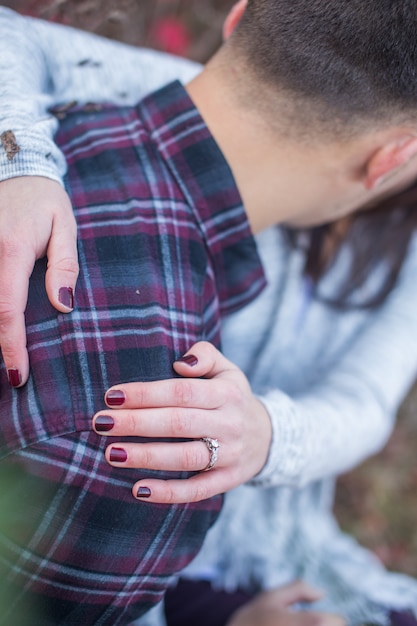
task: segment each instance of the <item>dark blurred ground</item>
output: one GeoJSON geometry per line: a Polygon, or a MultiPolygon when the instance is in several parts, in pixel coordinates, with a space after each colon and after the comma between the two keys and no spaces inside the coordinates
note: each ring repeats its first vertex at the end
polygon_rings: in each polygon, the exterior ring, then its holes
{"type": "MultiPolygon", "coordinates": [[[[408,396],[400,411],[396,430],[382,453],[371,459],[358,469],[342,477],[339,482],[337,495],[336,512],[342,526],[375,552],[389,568],[417,576],[417,534],[415,530],[417,518],[417,467],[416,463],[417,437],[417,386],[408,396]]],[[[26,14],[69,24],[135,45],[149,46],[186,56],[201,62],[205,61],[221,41],[221,26],[225,14],[235,0],[34,0],[30,1],[14,0],[0,3],[26,14]]]]}

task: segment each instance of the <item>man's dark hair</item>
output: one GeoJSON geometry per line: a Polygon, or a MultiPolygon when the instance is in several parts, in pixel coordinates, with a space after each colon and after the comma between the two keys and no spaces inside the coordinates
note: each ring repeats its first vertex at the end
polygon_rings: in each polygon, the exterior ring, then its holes
{"type": "Polygon", "coordinates": [[[306,100],[313,115],[312,124],[318,117],[324,121],[334,120],[342,130],[344,123],[354,124],[367,119],[400,119],[417,109],[417,2],[413,0],[248,0],[248,5],[235,33],[235,41],[255,73],[270,85],[278,88],[306,100]]]}
{"type": "Polygon", "coordinates": [[[371,309],[379,307],[389,295],[395,286],[413,238],[417,230],[417,183],[396,195],[379,203],[371,210],[366,210],[353,214],[344,222],[341,236],[338,222],[323,225],[307,230],[307,246],[305,232],[301,237],[299,231],[287,231],[292,245],[302,247],[305,252],[305,261],[304,274],[310,279],[315,297],[336,309],[371,309]],[[320,281],[333,266],[341,251],[348,252],[349,264],[346,274],[339,287],[339,292],[330,299],[323,294],[320,281]],[[377,273],[379,279],[374,285],[372,291],[362,289],[371,274],[377,273]]]}

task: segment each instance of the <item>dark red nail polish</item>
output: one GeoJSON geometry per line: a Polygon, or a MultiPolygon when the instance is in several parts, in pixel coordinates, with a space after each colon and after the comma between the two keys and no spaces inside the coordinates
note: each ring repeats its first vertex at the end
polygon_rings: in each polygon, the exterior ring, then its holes
{"type": "Polygon", "coordinates": [[[58,298],[61,304],[70,309],[74,309],[74,300],[73,289],[70,287],[61,287],[59,290],[58,298]]]}
{"type": "Polygon", "coordinates": [[[126,399],[126,397],[123,391],[119,390],[109,390],[106,394],[105,399],[107,404],[111,406],[119,406],[123,405],[126,399]]]}
{"type": "Polygon", "coordinates": [[[192,367],[197,365],[198,363],[198,359],[195,355],[189,354],[190,355],[185,355],[178,359],[179,362],[183,362],[192,367]]]}
{"type": "Polygon", "coordinates": [[[125,449],[116,447],[112,447],[110,451],[110,461],[113,462],[117,462],[122,463],[126,461],[128,457],[127,453],[125,449]]]}
{"type": "Polygon", "coordinates": [[[151,491],[148,487],[140,486],[137,491],[137,494],[136,494],[138,498],[149,498],[151,495],[151,491]]]}
{"type": "Polygon", "coordinates": [[[18,387],[21,383],[22,379],[20,371],[16,368],[12,368],[7,371],[8,375],[8,379],[10,386],[14,387],[18,387]]]}
{"type": "Polygon", "coordinates": [[[114,420],[111,416],[105,415],[98,415],[94,422],[94,427],[97,432],[108,432],[112,430],[114,426],[114,420]]]}

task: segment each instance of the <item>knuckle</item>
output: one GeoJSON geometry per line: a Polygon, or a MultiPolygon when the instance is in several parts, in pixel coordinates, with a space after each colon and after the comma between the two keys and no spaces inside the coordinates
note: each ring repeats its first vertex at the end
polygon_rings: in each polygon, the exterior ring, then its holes
{"type": "Polygon", "coordinates": [[[193,501],[197,502],[208,499],[209,498],[209,494],[208,487],[205,485],[203,480],[201,480],[196,482],[195,486],[194,495],[193,501]]]}
{"type": "Polygon", "coordinates": [[[15,354],[18,338],[16,334],[16,319],[18,312],[9,302],[0,301],[0,338],[2,347],[3,357],[6,354],[15,354]]]}
{"type": "Polygon", "coordinates": [[[19,239],[12,236],[13,235],[2,234],[2,238],[0,240],[0,254],[2,258],[13,259],[19,256],[21,251],[21,243],[19,239]]]}
{"type": "Polygon", "coordinates": [[[188,406],[191,402],[193,397],[192,386],[192,381],[181,379],[173,382],[173,390],[174,403],[178,406],[188,406]]]}
{"type": "Polygon", "coordinates": [[[130,402],[132,403],[138,408],[146,407],[152,405],[151,398],[152,398],[151,393],[146,383],[145,384],[137,383],[131,389],[129,386],[129,393],[128,391],[130,402]]]}
{"type": "Polygon", "coordinates": [[[227,438],[230,448],[230,453],[237,457],[245,453],[248,444],[247,437],[247,425],[245,419],[237,410],[230,414],[228,423],[223,426],[224,432],[224,437],[227,438]]]}
{"type": "Polygon", "coordinates": [[[207,358],[213,361],[215,357],[216,350],[213,345],[209,342],[204,340],[202,341],[197,342],[196,346],[201,354],[207,358]]]}
{"type": "Polygon", "coordinates": [[[135,413],[132,411],[128,411],[126,414],[126,434],[127,436],[136,434],[136,426],[137,426],[135,413]]]}
{"type": "Polygon", "coordinates": [[[171,415],[171,424],[172,432],[178,437],[182,437],[189,438],[190,436],[192,425],[192,419],[190,413],[179,408],[173,408],[171,415]]]}
{"type": "Polygon", "coordinates": [[[1,347],[1,351],[2,357],[6,364],[9,363],[9,364],[14,363],[12,364],[16,365],[17,357],[17,355],[15,347],[10,346],[2,344],[1,347]]]}
{"type": "Polygon", "coordinates": [[[176,494],[174,489],[168,485],[170,484],[166,482],[165,487],[164,502],[168,504],[172,504],[177,502],[176,494]]]}
{"type": "Polygon", "coordinates": [[[79,271],[79,265],[76,259],[72,257],[65,257],[53,262],[48,262],[48,269],[58,270],[58,271],[62,272],[71,276],[77,276],[79,271]]]}
{"type": "Polygon", "coordinates": [[[226,402],[235,406],[242,406],[245,402],[245,394],[240,385],[236,381],[232,381],[229,379],[223,387],[223,392],[226,402]]]}
{"type": "Polygon", "coordinates": [[[184,446],[182,462],[183,469],[190,470],[200,469],[206,466],[208,462],[206,458],[208,453],[204,449],[200,451],[200,446],[196,447],[192,444],[184,446]]]}
{"type": "Polygon", "coordinates": [[[12,305],[11,301],[4,299],[0,299],[0,332],[3,332],[3,326],[7,326],[13,322],[16,316],[16,309],[12,305]]]}
{"type": "Polygon", "coordinates": [[[140,463],[141,467],[144,467],[150,469],[156,467],[155,462],[155,455],[153,450],[144,444],[140,449],[140,454],[141,458],[140,463]]]}
{"type": "Polygon", "coordinates": [[[54,220],[54,229],[58,234],[67,235],[69,234],[72,238],[76,239],[77,224],[75,216],[72,207],[71,202],[68,196],[66,196],[65,201],[55,206],[54,213],[55,211],[54,220]]]}

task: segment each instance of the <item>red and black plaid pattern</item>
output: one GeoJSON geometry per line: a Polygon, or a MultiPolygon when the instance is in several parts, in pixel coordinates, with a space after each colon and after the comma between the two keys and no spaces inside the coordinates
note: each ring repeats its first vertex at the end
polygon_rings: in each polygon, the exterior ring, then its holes
{"type": "Polygon", "coordinates": [[[68,160],[69,168],[66,183],[74,206],[79,232],[80,275],[75,296],[76,307],[71,314],[58,314],[48,302],[44,288],[45,261],[38,262],[31,281],[27,313],[28,346],[31,362],[31,376],[27,386],[18,390],[9,388],[5,371],[1,370],[0,429],[0,478],[6,478],[7,487],[0,496],[0,506],[9,512],[0,534],[0,558],[7,623],[20,623],[19,612],[28,611],[37,624],[127,625],[160,600],[172,576],[194,557],[221,507],[221,497],[191,505],[167,506],[135,502],[130,491],[133,481],[150,474],[165,478],[175,473],[114,469],[105,462],[103,451],[108,442],[91,431],[91,415],[104,407],[103,396],[107,387],[122,382],[152,380],[173,377],[172,363],[197,340],[204,339],[219,345],[219,316],[239,308],[254,299],[266,282],[231,171],[183,87],[176,81],[132,108],[104,107],[101,111],[75,110],[61,123],[57,140],[68,160]]]}

